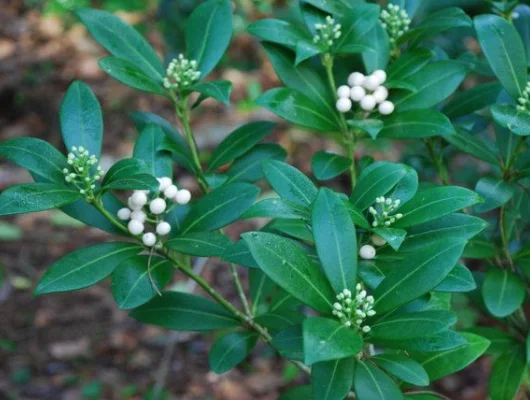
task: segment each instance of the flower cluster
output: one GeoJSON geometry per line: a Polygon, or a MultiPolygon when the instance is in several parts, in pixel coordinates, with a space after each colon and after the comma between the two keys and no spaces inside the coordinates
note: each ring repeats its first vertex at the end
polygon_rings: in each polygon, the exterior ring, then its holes
{"type": "Polygon", "coordinates": [[[171,202],[182,205],[187,204],[191,198],[191,193],[185,189],[178,189],[169,177],[158,178],[160,184],[158,193],[152,194],[149,191],[141,190],[134,191],[132,195],[128,198],[128,207],[122,208],[118,211],[117,215],[119,219],[125,221],[129,220],[128,227],[129,232],[134,235],[141,235],[144,231],[146,222],[155,225],[155,233],[151,232],[144,233],[142,237],[142,241],[145,246],[151,247],[156,245],[159,241],[159,236],[164,236],[168,235],[171,229],[170,224],[164,221],[164,217],[171,211],[172,207],[167,204],[171,202]]]}
{"type": "Polygon", "coordinates": [[[332,314],[339,318],[342,324],[347,327],[353,327],[351,328],[367,333],[372,329],[367,325],[363,325],[365,319],[376,314],[375,310],[373,310],[374,300],[373,296],[368,296],[361,283],[356,284],[356,293],[354,298],[352,295],[351,290],[345,289],[336,296],[337,301],[333,305],[332,314]]]}
{"type": "Polygon", "coordinates": [[[405,32],[409,30],[411,20],[406,10],[402,9],[397,5],[389,4],[386,10],[382,10],[380,16],[381,23],[383,27],[387,31],[389,38],[391,44],[395,45],[397,41],[405,32]]]}
{"type": "Polygon", "coordinates": [[[525,113],[530,115],[530,82],[528,82],[520,97],[518,99],[517,111],[525,113]]]}
{"type": "Polygon", "coordinates": [[[89,153],[89,151],[82,146],[73,146],[70,153],[68,155],[67,162],[70,167],[63,169],[66,182],[72,184],[78,188],[80,193],[88,199],[93,198],[93,191],[96,187],[96,183],[102,176],[104,172],[98,164],[97,168],[98,160],[95,155],[89,153]]]}
{"type": "Polygon", "coordinates": [[[339,112],[345,113],[350,111],[353,105],[352,101],[358,102],[362,110],[371,111],[378,105],[378,110],[381,115],[390,115],[394,110],[394,104],[387,100],[389,94],[388,89],[382,85],[386,80],[387,76],[386,72],[382,70],[377,70],[368,77],[359,72],[354,72],[348,76],[348,85],[340,86],[337,91],[338,99],[336,107],[339,112]]]}
{"type": "Polygon", "coordinates": [[[369,208],[369,212],[373,215],[374,220],[372,224],[373,227],[379,227],[377,226],[387,227],[394,223],[398,219],[402,218],[404,216],[400,213],[393,215],[390,214],[396,210],[400,203],[400,200],[398,199],[394,201],[390,198],[386,198],[382,196],[375,199],[375,205],[369,208]]]}
{"type": "Polygon", "coordinates": [[[179,90],[188,88],[199,79],[201,72],[197,70],[197,62],[194,60],[187,60],[182,53],[179,56],[171,61],[166,71],[166,76],[163,81],[163,86],[167,89],[179,90]]]}
{"type": "Polygon", "coordinates": [[[322,45],[327,48],[331,47],[336,39],[340,38],[341,34],[341,25],[335,23],[335,20],[330,16],[326,16],[326,24],[319,23],[315,24],[316,33],[313,38],[313,43],[322,45]]]}

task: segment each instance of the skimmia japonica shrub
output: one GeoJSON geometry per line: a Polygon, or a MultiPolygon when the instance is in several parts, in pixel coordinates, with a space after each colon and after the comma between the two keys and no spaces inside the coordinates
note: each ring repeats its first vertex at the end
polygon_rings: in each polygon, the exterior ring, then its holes
{"type": "Polygon", "coordinates": [[[314,180],[285,162],[287,152],[277,144],[261,142],[276,126],[270,121],[253,121],[234,130],[206,158],[197,147],[189,120],[207,97],[229,104],[231,82],[207,79],[228,48],[232,34],[232,3],[228,0],[204,0],[186,21],[186,51],[165,65],[141,34],[108,12],[85,9],[77,14],[90,33],[111,55],[100,60],[100,67],[112,77],[131,87],[165,97],[174,106],[179,127],[150,112],[135,112],[131,117],[139,133],[132,156],[103,171],[99,164],[103,134],[102,113],[96,97],[83,82],[72,83],[61,104],[60,119],[66,155],[40,139],[18,138],[0,143],[0,155],[27,169],[36,182],[7,188],[0,195],[0,216],[58,208],[80,221],[122,238],[76,250],[48,268],[35,290],[36,294],[78,290],[110,277],[115,302],[138,321],[177,330],[222,333],[209,352],[211,370],[222,374],[242,362],[260,341],[307,373],[309,384],[285,390],[283,399],[436,399],[431,382],[460,370],[485,353],[495,356],[489,388],[492,399],[512,399],[520,389],[529,356],[524,301],[529,290],[528,197],[530,162],[524,141],[530,132],[530,87],[527,82],[530,8],[511,2],[474,1],[474,15],[436,2],[396,1],[384,6],[359,0],[302,0],[289,12],[289,20],[263,19],[251,23],[247,30],[261,40],[265,53],[284,86],[268,90],[256,102],[287,121],[333,139],[345,150],[340,154],[318,151],[310,159],[314,180]],[[240,302],[232,304],[194,270],[192,260],[198,257],[218,258],[231,270],[240,302]],[[403,158],[399,163],[359,156],[360,144],[395,139],[403,158]],[[486,325],[473,327],[459,321],[452,309],[451,297],[464,294],[486,325]],[[270,219],[262,229],[231,238],[222,231],[227,225],[254,218],[270,219]],[[177,273],[194,280],[205,292],[199,295],[165,289],[177,273]],[[193,196],[173,175],[176,165],[194,176],[202,192],[193,196]],[[349,176],[350,188],[346,194],[325,186],[326,181],[343,174],[349,176]],[[248,292],[239,278],[245,268],[249,278],[248,292]],[[475,53],[463,46],[476,37],[475,53]],[[277,195],[259,195],[268,186],[277,195]]]}

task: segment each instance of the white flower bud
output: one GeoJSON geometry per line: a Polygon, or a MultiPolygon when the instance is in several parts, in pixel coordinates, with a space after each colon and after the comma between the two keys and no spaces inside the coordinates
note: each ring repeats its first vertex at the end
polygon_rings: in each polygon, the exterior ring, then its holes
{"type": "Polygon", "coordinates": [[[128,229],[131,234],[136,235],[137,235],[143,232],[144,230],[144,225],[141,221],[135,220],[131,220],[128,224],[128,229]]]}
{"type": "Polygon", "coordinates": [[[333,306],[337,311],[341,311],[342,309],[342,308],[341,304],[337,303],[334,303],[333,306]]]}
{"type": "Polygon", "coordinates": [[[387,76],[387,75],[385,71],[383,70],[377,70],[373,72],[372,75],[373,76],[378,80],[379,84],[380,85],[381,85],[386,82],[387,76]]]}
{"type": "Polygon", "coordinates": [[[142,241],[145,246],[151,247],[155,245],[156,241],[156,237],[153,233],[149,232],[150,233],[145,233],[142,237],[142,241]]]}
{"type": "Polygon", "coordinates": [[[339,98],[336,103],[336,107],[339,112],[344,113],[345,113],[351,110],[352,106],[352,101],[348,98],[339,98]]]}
{"type": "Polygon", "coordinates": [[[359,253],[360,257],[367,260],[373,259],[376,255],[376,251],[374,247],[370,245],[364,245],[360,248],[359,253]]]}
{"type": "Polygon", "coordinates": [[[376,313],[376,311],[374,310],[370,310],[366,312],[367,316],[374,316],[376,313]]]}
{"type": "Polygon", "coordinates": [[[149,207],[150,210],[153,214],[158,215],[163,213],[166,209],[166,203],[164,199],[160,198],[156,198],[150,202],[149,207]]]}
{"type": "Polygon", "coordinates": [[[390,101],[384,101],[379,105],[378,109],[381,115],[388,115],[392,113],[393,112],[395,108],[393,103],[390,101]]]}
{"type": "Polygon", "coordinates": [[[132,201],[132,196],[128,198],[128,205],[131,210],[141,210],[143,206],[139,206],[132,201]]]}
{"type": "Polygon", "coordinates": [[[170,232],[171,228],[170,224],[164,221],[161,221],[156,227],[156,231],[158,235],[164,236],[168,234],[170,232]]]}
{"type": "Polygon", "coordinates": [[[171,185],[172,185],[172,181],[171,178],[167,177],[163,177],[161,178],[157,178],[160,184],[159,186],[159,190],[162,192],[171,185]]]}
{"type": "Polygon", "coordinates": [[[337,94],[339,98],[348,98],[350,95],[350,87],[346,85],[341,85],[337,90],[337,94]]]}
{"type": "Polygon", "coordinates": [[[360,102],[360,105],[363,110],[370,111],[374,109],[376,105],[376,101],[373,95],[366,95],[365,98],[364,96],[360,102]]]}
{"type": "Polygon", "coordinates": [[[366,77],[362,85],[367,89],[373,91],[377,89],[380,85],[379,80],[378,78],[372,75],[366,77]]]}
{"type": "Polygon", "coordinates": [[[383,87],[385,86],[379,86],[373,93],[373,95],[377,103],[381,103],[385,101],[387,98],[389,93],[388,92],[387,88],[383,87]]]}
{"type": "Polygon", "coordinates": [[[129,208],[123,207],[125,208],[121,208],[118,212],[117,215],[120,220],[129,220],[131,216],[131,211],[129,208]]]}
{"type": "Polygon", "coordinates": [[[358,102],[362,100],[365,97],[366,93],[365,89],[361,86],[353,86],[350,90],[350,98],[354,101],[358,102]]]}
{"type": "Polygon", "coordinates": [[[131,201],[134,206],[142,208],[147,202],[147,197],[145,193],[141,191],[136,191],[132,194],[131,199],[131,201]]]}
{"type": "Polygon", "coordinates": [[[372,243],[377,246],[382,246],[386,244],[387,243],[385,239],[384,239],[380,236],[376,234],[375,233],[372,237],[372,243]]]}
{"type": "Polygon", "coordinates": [[[177,194],[175,195],[174,200],[179,204],[183,205],[188,204],[191,199],[191,193],[189,190],[185,189],[180,189],[182,190],[178,190],[177,194]]]}
{"type": "Polygon", "coordinates": [[[364,326],[363,328],[362,326],[362,331],[365,333],[367,333],[371,331],[371,328],[368,326],[364,326]]]}
{"type": "Polygon", "coordinates": [[[347,327],[351,327],[352,323],[351,325],[351,321],[347,321],[343,324],[347,327]]]}
{"type": "Polygon", "coordinates": [[[396,220],[397,219],[401,219],[403,216],[403,214],[399,213],[395,215],[396,220]]]}
{"type": "Polygon", "coordinates": [[[144,223],[146,219],[147,216],[146,215],[142,210],[136,210],[131,213],[130,217],[132,220],[136,220],[141,222],[144,223]]]}
{"type": "Polygon", "coordinates": [[[357,72],[353,72],[353,73],[349,75],[348,80],[348,84],[351,86],[358,86],[363,85],[365,78],[365,76],[361,73],[357,72]]]}

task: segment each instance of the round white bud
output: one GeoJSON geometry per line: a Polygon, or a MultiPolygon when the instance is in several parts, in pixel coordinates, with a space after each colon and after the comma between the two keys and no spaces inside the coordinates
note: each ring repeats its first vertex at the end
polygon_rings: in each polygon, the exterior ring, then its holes
{"type": "Polygon", "coordinates": [[[136,210],[131,213],[131,218],[132,220],[136,220],[142,222],[142,223],[145,222],[147,216],[146,215],[142,210],[136,210]]]}
{"type": "Polygon", "coordinates": [[[380,85],[384,83],[386,81],[387,77],[387,75],[385,71],[383,70],[377,70],[372,73],[372,76],[376,77],[380,85]]]}
{"type": "Polygon", "coordinates": [[[171,227],[170,224],[164,221],[161,222],[156,225],[156,230],[157,234],[162,235],[162,236],[166,235],[171,231],[171,227]]]}
{"type": "Polygon", "coordinates": [[[370,111],[374,109],[376,105],[376,101],[373,95],[367,95],[360,101],[360,105],[363,110],[370,111]]]}
{"type": "Polygon", "coordinates": [[[365,79],[365,76],[361,73],[357,72],[353,72],[353,73],[349,75],[348,80],[348,84],[351,86],[358,86],[362,85],[365,79]]]}
{"type": "Polygon", "coordinates": [[[376,251],[374,247],[370,245],[364,245],[360,248],[359,253],[360,257],[367,260],[373,259],[376,255],[376,251]]]}
{"type": "Polygon", "coordinates": [[[380,236],[376,234],[375,233],[372,237],[372,243],[377,246],[382,246],[386,244],[386,240],[384,239],[380,236]]]}
{"type": "Polygon", "coordinates": [[[389,92],[388,94],[388,89],[383,86],[380,86],[374,91],[372,95],[373,95],[377,103],[381,103],[385,101],[387,99],[389,92]]]}
{"type": "Polygon", "coordinates": [[[188,204],[191,199],[191,192],[188,190],[186,189],[182,189],[178,191],[174,199],[179,204],[183,205],[188,204]]]}
{"type": "Polygon", "coordinates": [[[150,211],[154,214],[157,215],[163,213],[166,209],[166,203],[164,199],[160,198],[155,198],[150,202],[149,207],[150,211]]]}
{"type": "Polygon", "coordinates": [[[336,103],[336,107],[339,112],[344,113],[345,113],[351,110],[352,106],[352,101],[348,98],[340,98],[336,103]]]}
{"type": "Polygon", "coordinates": [[[150,233],[145,233],[142,237],[142,241],[145,246],[151,247],[155,245],[156,243],[156,237],[153,233],[149,232],[150,233]]]}
{"type": "Polygon", "coordinates": [[[135,191],[131,197],[131,201],[134,206],[142,208],[147,202],[147,195],[142,191],[135,191]]]}
{"type": "Polygon", "coordinates": [[[378,108],[379,112],[383,115],[387,115],[391,114],[394,110],[394,104],[390,101],[385,101],[381,103],[378,108]]]}
{"type": "Polygon", "coordinates": [[[367,89],[372,91],[376,89],[380,86],[379,79],[376,77],[372,75],[371,75],[367,77],[366,78],[363,83],[363,86],[367,89]]]}
{"type": "Polygon", "coordinates": [[[169,185],[164,191],[164,196],[167,198],[171,198],[175,197],[178,191],[178,188],[174,185],[169,185]]]}
{"type": "Polygon", "coordinates": [[[350,94],[350,87],[346,85],[341,85],[337,90],[337,94],[339,98],[348,98],[350,94]]]}
{"type": "Polygon", "coordinates": [[[118,212],[117,215],[120,220],[125,220],[123,221],[130,219],[131,215],[131,211],[129,208],[123,207],[125,208],[121,208],[118,212]]]}
{"type": "Polygon", "coordinates": [[[132,197],[131,195],[128,199],[128,205],[131,210],[141,210],[143,206],[140,206],[133,202],[132,197]]]}
{"type": "Polygon", "coordinates": [[[144,224],[140,221],[136,220],[131,220],[128,224],[128,229],[131,234],[136,235],[137,235],[143,232],[144,228],[144,224]]]}
{"type": "Polygon", "coordinates": [[[365,97],[366,93],[365,89],[361,86],[355,86],[350,89],[350,98],[354,101],[358,102],[362,100],[365,97]]]}
{"type": "Polygon", "coordinates": [[[161,178],[157,178],[159,182],[159,190],[162,192],[171,185],[172,185],[172,181],[171,178],[167,177],[163,177],[161,178]]]}

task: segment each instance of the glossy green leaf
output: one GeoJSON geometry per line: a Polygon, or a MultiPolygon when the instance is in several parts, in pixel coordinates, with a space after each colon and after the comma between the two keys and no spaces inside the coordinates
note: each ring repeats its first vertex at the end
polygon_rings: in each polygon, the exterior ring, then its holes
{"type": "Polygon", "coordinates": [[[279,145],[271,143],[257,144],[248,152],[235,160],[228,170],[227,172],[228,178],[226,183],[235,182],[255,182],[263,178],[263,173],[262,164],[271,160],[284,161],[287,156],[287,152],[279,145]]]}
{"type": "Polygon", "coordinates": [[[215,67],[221,59],[229,46],[232,35],[232,3],[228,0],[209,0],[196,7],[190,16],[186,24],[186,43],[187,55],[189,59],[198,61],[198,69],[201,73],[201,77],[208,75],[215,67]]]}
{"type": "Polygon", "coordinates": [[[373,232],[385,240],[393,249],[397,251],[400,247],[406,237],[407,233],[404,229],[387,228],[383,227],[384,228],[378,228],[372,229],[373,232]]]}
{"type": "Polygon", "coordinates": [[[500,161],[500,157],[497,150],[491,148],[484,143],[484,141],[470,134],[461,128],[457,128],[455,133],[453,135],[445,136],[444,139],[460,150],[477,158],[490,163],[494,165],[498,165],[500,161]]]}
{"type": "Polygon", "coordinates": [[[349,53],[356,45],[368,43],[363,37],[368,34],[378,21],[380,7],[375,4],[360,4],[355,7],[350,8],[345,10],[339,21],[341,25],[341,36],[334,42],[333,46],[338,53],[349,53]]]}
{"type": "Polygon", "coordinates": [[[303,334],[302,325],[293,325],[279,332],[273,336],[271,343],[279,352],[284,357],[293,360],[302,361],[304,360],[303,339],[303,334]]]}
{"type": "Polygon", "coordinates": [[[235,221],[251,207],[259,193],[259,189],[252,185],[244,183],[235,183],[233,184],[225,185],[207,194],[192,205],[191,209],[183,223],[181,233],[185,234],[190,232],[211,231],[221,228],[235,221]]]}
{"type": "Polygon", "coordinates": [[[449,350],[463,345],[467,343],[466,339],[461,335],[451,330],[443,330],[433,335],[425,337],[420,337],[408,340],[388,340],[378,339],[378,344],[386,348],[398,350],[425,352],[429,353],[449,350]]]}
{"type": "Polygon", "coordinates": [[[247,357],[254,347],[257,341],[257,334],[253,332],[234,332],[226,335],[217,340],[213,345],[209,353],[208,358],[210,369],[217,374],[225,373],[233,368],[247,357]]]}
{"type": "Polygon", "coordinates": [[[180,235],[171,239],[166,242],[167,247],[177,252],[193,256],[204,257],[212,257],[221,256],[232,243],[226,235],[220,233],[210,232],[193,232],[180,235]]]}
{"type": "Polygon", "coordinates": [[[377,23],[365,36],[370,39],[369,43],[372,48],[369,51],[363,52],[362,56],[366,71],[371,73],[379,69],[385,70],[389,61],[390,55],[390,45],[387,32],[380,23],[377,23]]]}
{"type": "Polygon", "coordinates": [[[390,377],[378,368],[368,362],[359,361],[356,365],[354,377],[354,385],[355,392],[359,400],[398,400],[403,399],[403,395],[398,387],[390,377]]]}
{"type": "Polygon", "coordinates": [[[263,170],[265,177],[270,184],[279,196],[305,206],[311,205],[317,195],[317,189],[313,183],[301,172],[295,168],[285,163],[277,161],[268,161],[263,164],[263,170]]]}
{"type": "Polygon", "coordinates": [[[514,195],[514,190],[512,186],[500,179],[489,177],[482,177],[477,183],[474,190],[483,198],[483,202],[475,205],[473,208],[476,213],[482,213],[490,211],[507,203],[514,195]]]}
{"type": "Polygon", "coordinates": [[[283,237],[274,234],[261,232],[253,232],[242,235],[258,265],[273,281],[296,298],[318,311],[328,314],[332,309],[332,302],[335,296],[334,292],[323,274],[300,247],[283,237]]]}
{"type": "Polygon", "coordinates": [[[413,75],[423,68],[434,56],[434,52],[426,49],[412,49],[414,50],[409,50],[402,55],[387,68],[387,78],[389,81],[396,80],[403,80],[413,75]]]}
{"type": "Polygon", "coordinates": [[[275,219],[267,224],[262,230],[266,232],[282,234],[280,235],[284,236],[291,237],[307,243],[313,244],[314,240],[313,235],[311,231],[308,227],[307,222],[302,220],[282,219],[275,219]]]}
{"type": "Polygon", "coordinates": [[[232,244],[226,248],[225,252],[221,255],[221,260],[248,267],[253,268],[259,268],[257,263],[254,259],[252,255],[250,250],[246,244],[244,240],[240,240],[232,244]]]}
{"type": "Polygon", "coordinates": [[[354,291],[356,283],[357,265],[357,240],[355,227],[344,203],[333,191],[323,187],[319,192],[313,205],[312,212],[312,228],[318,255],[322,265],[323,270],[335,292],[339,293],[346,289],[354,291]]]}
{"type": "Polygon", "coordinates": [[[312,37],[289,22],[277,19],[270,19],[267,18],[263,19],[259,19],[248,26],[247,31],[254,36],[267,42],[277,43],[293,50],[295,50],[297,45],[300,41],[312,40],[312,37]]]}
{"type": "Polygon", "coordinates": [[[379,133],[383,128],[384,124],[381,120],[375,119],[367,119],[359,120],[354,119],[346,121],[348,125],[353,128],[358,129],[368,134],[372,139],[376,139],[379,133]]]}
{"type": "Polygon", "coordinates": [[[228,81],[224,80],[218,80],[214,81],[201,82],[192,86],[191,90],[195,91],[201,94],[201,95],[193,107],[197,107],[200,102],[207,98],[212,98],[221,102],[226,105],[230,105],[230,97],[232,90],[232,83],[228,81]]]}
{"type": "Polygon", "coordinates": [[[449,273],[445,279],[437,286],[434,289],[434,291],[441,292],[468,292],[476,289],[476,284],[473,276],[470,270],[462,264],[457,264],[449,273]]]}
{"type": "Polygon", "coordinates": [[[106,11],[93,9],[83,9],[75,11],[76,13],[96,41],[114,56],[127,60],[135,65],[154,80],[161,81],[165,74],[165,70],[160,60],[153,49],[145,39],[133,28],[122,20],[111,13],[106,11]]]}
{"type": "Polygon", "coordinates": [[[258,268],[251,268],[248,272],[249,287],[250,297],[252,305],[251,309],[253,314],[256,315],[262,314],[268,311],[269,305],[269,298],[273,290],[278,288],[277,286],[272,280],[268,278],[266,274],[258,268]]]}
{"type": "Polygon", "coordinates": [[[82,146],[92,154],[99,158],[102,144],[103,130],[103,122],[101,109],[97,99],[89,87],[80,81],[76,81],[69,86],[69,88],[62,101],[60,111],[60,123],[63,140],[68,151],[71,151],[72,147],[77,146],[82,146]]]}
{"type": "Polygon", "coordinates": [[[220,305],[210,300],[203,297],[185,293],[177,292],[164,292],[162,296],[156,296],[150,301],[131,312],[130,316],[135,319],[141,322],[164,327],[169,329],[185,331],[207,331],[235,327],[241,323],[233,315],[220,305]]]}
{"type": "Polygon", "coordinates": [[[365,229],[370,229],[370,225],[367,220],[366,218],[359,209],[358,209],[346,199],[343,200],[343,201],[354,224],[355,225],[365,229]]]}
{"type": "Polygon", "coordinates": [[[483,237],[477,237],[471,239],[468,243],[464,251],[463,256],[465,258],[480,259],[484,259],[492,257],[500,253],[500,249],[493,243],[489,240],[483,237]]]}
{"type": "Polygon", "coordinates": [[[168,138],[179,148],[179,152],[183,154],[188,154],[190,158],[188,146],[183,136],[170,122],[156,114],[147,112],[134,112],[129,115],[133,121],[136,128],[140,133],[150,125],[155,125],[159,126],[168,138]]]}
{"type": "Polygon", "coordinates": [[[362,348],[363,343],[361,335],[357,332],[345,326],[339,321],[321,317],[312,317],[305,320],[303,324],[303,333],[305,364],[309,365],[320,362],[340,359],[356,355],[362,348]]]}
{"type": "Polygon", "coordinates": [[[522,39],[526,55],[527,65],[530,63],[530,28],[529,30],[530,22],[530,6],[523,4],[519,4],[514,11],[518,14],[518,18],[514,18],[512,22],[517,30],[522,39]]]}
{"type": "Polygon", "coordinates": [[[289,200],[278,198],[269,198],[256,203],[241,217],[245,219],[254,218],[270,218],[293,219],[302,219],[309,220],[309,216],[310,214],[308,208],[289,200]]]}
{"type": "Polygon", "coordinates": [[[290,389],[284,392],[277,400],[297,400],[301,399],[308,400],[314,400],[313,393],[311,385],[301,385],[303,386],[298,386],[290,389]]]}
{"type": "Polygon", "coordinates": [[[427,386],[429,383],[429,378],[426,372],[420,364],[413,360],[405,356],[397,354],[379,354],[370,358],[371,361],[375,362],[378,366],[399,379],[416,386],[427,386]]]}
{"type": "Polygon", "coordinates": [[[514,26],[500,16],[491,15],[480,15],[474,18],[474,25],[480,45],[492,69],[499,80],[504,87],[513,98],[517,98],[522,92],[527,81],[527,76],[526,67],[527,63],[522,40],[514,26]]]}
{"type": "Polygon", "coordinates": [[[35,295],[58,292],[70,291],[85,288],[98,282],[110,275],[118,266],[123,261],[135,256],[142,251],[142,247],[133,243],[127,243],[114,242],[98,244],[79,249],[69,254],[58,261],[48,268],[40,280],[35,290],[35,295]]]}
{"type": "Polygon", "coordinates": [[[311,159],[311,168],[315,177],[319,180],[328,180],[338,176],[348,169],[351,164],[351,160],[346,157],[323,151],[319,151],[314,154],[311,159]]]}
{"type": "Polygon", "coordinates": [[[349,391],[353,383],[353,376],[355,368],[355,360],[352,356],[348,358],[340,359],[330,361],[315,363],[311,370],[311,380],[313,388],[313,392],[316,399],[321,400],[343,400],[349,391]]]}
{"type": "Polygon", "coordinates": [[[462,92],[456,93],[450,101],[444,106],[443,111],[449,118],[454,119],[464,116],[483,109],[496,102],[496,100],[502,88],[497,82],[490,82],[488,83],[480,84],[462,92]]]}
{"type": "Polygon", "coordinates": [[[482,285],[482,296],[486,307],[493,316],[501,318],[510,315],[518,309],[522,304],[525,298],[525,286],[518,276],[506,270],[501,270],[496,268],[488,271],[482,285]]]}
{"type": "Polygon", "coordinates": [[[162,291],[164,287],[168,284],[172,276],[173,268],[167,260],[159,257],[153,257],[151,258],[147,255],[140,255],[123,260],[112,273],[112,294],[120,309],[129,309],[137,307],[145,303],[157,295],[157,292],[162,291]]]}
{"type": "Polygon", "coordinates": [[[74,202],[82,198],[82,196],[77,189],[56,184],[46,183],[32,183],[28,184],[23,184],[9,187],[0,193],[0,216],[26,213],[42,211],[60,207],[74,202]]]}
{"type": "Polygon", "coordinates": [[[263,326],[272,333],[274,334],[294,325],[298,325],[302,323],[305,317],[298,311],[287,309],[278,309],[273,311],[269,311],[254,318],[257,323],[263,326]]]}
{"type": "Polygon", "coordinates": [[[159,147],[165,138],[165,133],[159,125],[151,124],[145,127],[137,139],[134,147],[133,156],[135,159],[144,161],[147,165],[147,172],[156,177],[172,176],[172,166],[171,159],[168,155],[158,151],[159,147]]]}
{"type": "Polygon", "coordinates": [[[506,105],[491,105],[491,111],[494,121],[502,127],[507,129],[517,135],[522,136],[526,136],[530,135],[530,116],[524,112],[518,112],[514,106],[506,105]]]}
{"type": "Polygon", "coordinates": [[[407,139],[415,139],[436,136],[446,136],[454,134],[455,130],[448,118],[438,111],[432,110],[412,110],[396,113],[384,120],[384,127],[379,133],[378,138],[407,139]]]}
{"type": "Polygon", "coordinates": [[[527,371],[527,366],[524,352],[521,346],[517,346],[510,351],[501,355],[494,361],[489,381],[489,392],[491,400],[512,400],[516,398],[527,371]]]}

